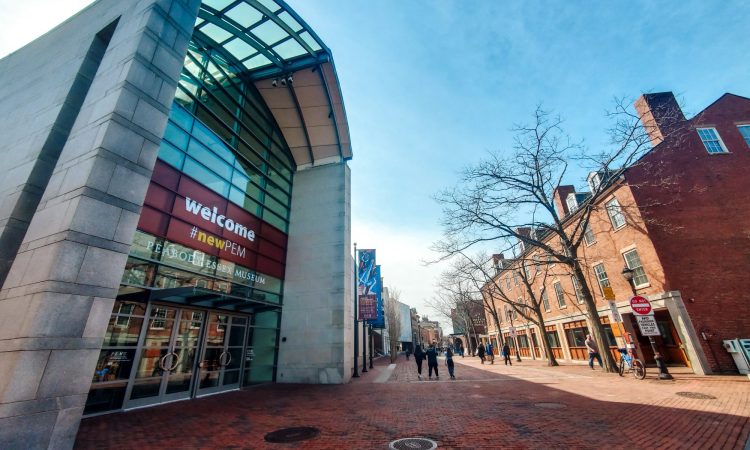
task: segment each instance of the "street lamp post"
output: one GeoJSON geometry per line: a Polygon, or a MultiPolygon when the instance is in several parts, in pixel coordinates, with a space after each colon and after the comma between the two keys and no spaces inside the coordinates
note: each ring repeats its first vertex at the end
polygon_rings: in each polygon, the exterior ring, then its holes
{"type": "Polygon", "coordinates": [[[371,323],[369,326],[369,333],[370,337],[369,342],[370,347],[369,366],[370,369],[373,369],[373,362],[374,340],[373,327],[371,323]]]}
{"type": "Polygon", "coordinates": [[[368,341],[367,336],[368,328],[368,324],[364,320],[362,321],[363,325],[362,341],[363,349],[363,364],[362,373],[368,372],[367,363],[367,353],[368,341]]]}
{"type": "MultiPolygon", "coordinates": [[[[670,380],[674,377],[669,373],[666,365],[659,351],[657,350],[656,343],[653,336],[648,336],[651,347],[654,354],[654,358],[659,371],[659,379],[670,380]]],[[[628,283],[634,296],[637,295],[634,282],[634,270],[626,266],[623,269],[621,273],[628,283]]]]}
{"type": "Polygon", "coordinates": [[[359,377],[358,368],[358,320],[357,321],[358,313],[357,308],[358,286],[358,260],[357,245],[355,241],[354,246],[354,315],[354,361],[354,371],[352,376],[355,378],[359,377]]]}
{"type": "Polygon", "coordinates": [[[514,311],[510,310],[508,312],[508,317],[510,320],[511,324],[511,328],[513,328],[514,330],[515,337],[511,337],[513,343],[514,343],[517,362],[521,362],[522,361],[520,355],[520,349],[518,343],[517,331],[515,329],[514,325],[513,321],[514,311]]]}

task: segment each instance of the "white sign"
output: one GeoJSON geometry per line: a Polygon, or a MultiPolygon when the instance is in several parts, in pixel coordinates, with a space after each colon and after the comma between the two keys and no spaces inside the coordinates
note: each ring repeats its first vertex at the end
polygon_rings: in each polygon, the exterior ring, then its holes
{"type": "Polygon", "coordinates": [[[636,315],[636,319],[642,336],[660,336],[661,334],[659,331],[657,324],[652,315],[644,315],[640,316],[636,315]]]}
{"type": "Polygon", "coordinates": [[[611,301],[608,301],[609,307],[610,308],[613,322],[620,323],[622,322],[622,318],[619,312],[615,301],[611,301]]]}
{"type": "Polygon", "coordinates": [[[516,331],[515,327],[509,327],[509,334],[511,338],[515,338],[516,336],[516,331]]]}

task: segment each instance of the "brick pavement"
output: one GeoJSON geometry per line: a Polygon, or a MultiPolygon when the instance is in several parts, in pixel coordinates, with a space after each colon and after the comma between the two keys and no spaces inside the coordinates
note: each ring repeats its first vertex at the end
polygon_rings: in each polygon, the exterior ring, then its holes
{"type": "Polygon", "coordinates": [[[347,385],[312,386],[275,384],[152,408],[86,419],[82,423],[75,448],[128,448],[369,449],[386,449],[390,440],[421,435],[438,441],[440,449],[669,448],[743,449],[750,433],[750,383],[746,377],[699,377],[674,370],[676,381],[658,381],[653,374],[644,381],[604,373],[575,365],[547,368],[539,361],[525,361],[508,368],[502,364],[480,365],[476,358],[456,358],[456,381],[450,380],[442,363],[440,381],[418,381],[415,364],[401,356],[386,383],[375,382],[388,375],[390,360],[376,360],[375,368],[347,385]],[[279,428],[309,426],[320,428],[320,437],[294,444],[269,444],[263,440],[264,435],[279,428]],[[681,397],[676,392],[696,392],[717,397],[704,400],[681,397]]]}

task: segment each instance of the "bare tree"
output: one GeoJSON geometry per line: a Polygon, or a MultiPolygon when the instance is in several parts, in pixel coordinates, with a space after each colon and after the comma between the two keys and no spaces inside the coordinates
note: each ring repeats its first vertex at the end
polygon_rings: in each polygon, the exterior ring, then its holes
{"type": "Polygon", "coordinates": [[[472,333],[478,342],[478,336],[477,327],[483,325],[478,320],[475,313],[477,301],[473,296],[479,291],[471,289],[470,283],[463,279],[456,277],[454,272],[447,271],[442,273],[437,285],[437,289],[434,296],[426,302],[428,306],[440,315],[451,321],[456,320],[464,333],[467,343],[467,350],[469,354],[473,354],[472,333]]]}
{"type": "MultiPolygon", "coordinates": [[[[606,190],[623,171],[617,167],[632,165],[651,148],[647,128],[639,125],[639,115],[631,113],[621,101],[613,114],[615,125],[611,131],[611,151],[594,154],[585,153],[580,144],[571,141],[562,130],[562,120],[538,107],[534,113],[532,126],[515,126],[514,150],[512,154],[491,153],[487,158],[464,170],[459,185],[438,194],[435,199],[444,207],[443,221],[444,237],[432,246],[441,256],[441,260],[464,254],[467,249],[488,242],[499,242],[508,247],[520,242],[522,249],[517,257],[525,260],[532,251],[540,251],[549,258],[549,263],[560,263],[574,278],[579,286],[591,332],[600,348],[609,348],[591,289],[584,274],[585,266],[579,254],[590,217],[594,211],[604,210],[601,202],[606,190]],[[561,216],[556,208],[554,193],[568,173],[569,162],[577,158],[586,161],[602,178],[601,182],[593,185],[588,199],[569,215],[561,216]]],[[[603,352],[606,370],[615,371],[615,362],[610,352],[603,352]]],[[[529,309],[516,306],[517,311],[529,309]]]]}
{"type": "Polygon", "coordinates": [[[389,337],[389,345],[391,362],[395,362],[397,356],[399,340],[401,335],[401,330],[402,326],[401,321],[401,317],[399,305],[401,294],[399,290],[395,288],[389,288],[388,291],[389,294],[385,301],[384,309],[385,319],[387,326],[389,337]]]}

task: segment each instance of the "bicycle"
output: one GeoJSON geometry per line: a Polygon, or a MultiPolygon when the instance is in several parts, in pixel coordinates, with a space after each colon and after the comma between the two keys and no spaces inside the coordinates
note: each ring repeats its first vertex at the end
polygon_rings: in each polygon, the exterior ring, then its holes
{"type": "Polygon", "coordinates": [[[641,380],[645,378],[646,374],[646,369],[643,361],[633,356],[631,350],[624,348],[620,348],[621,357],[619,361],[619,375],[624,377],[625,370],[632,372],[635,378],[641,380]]]}

